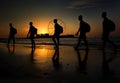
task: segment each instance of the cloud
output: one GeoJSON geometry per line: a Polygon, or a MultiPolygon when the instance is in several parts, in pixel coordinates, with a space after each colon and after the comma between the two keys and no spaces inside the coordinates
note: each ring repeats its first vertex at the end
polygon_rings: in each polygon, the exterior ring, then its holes
{"type": "Polygon", "coordinates": [[[93,7],[94,5],[94,4],[89,2],[88,0],[72,0],[66,8],[71,9],[82,9],[80,8],[84,9],[82,8],[93,7]]]}
{"type": "Polygon", "coordinates": [[[112,0],[71,0],[66,8],[71,9],[83,9],[88,8],[95,7],[102,4],[102,5],[105,4],[112,3],[114,1],[112,0]]]}

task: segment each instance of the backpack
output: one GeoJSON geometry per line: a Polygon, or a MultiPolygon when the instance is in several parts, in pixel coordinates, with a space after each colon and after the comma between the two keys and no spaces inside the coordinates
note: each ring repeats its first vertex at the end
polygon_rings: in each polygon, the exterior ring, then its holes
{"type": "Polygon", "coordinates": [[[13,34],[17,34],[17,29],[13,28],[13,34]]]}
{"type": "Polygon", "coordinates": [[[33,30],[34,35],[37,34],[37,28],[34,27],[33,30]]]}
{"type": "Polygon", "coordinates": [[[58,30],[60,34],[63,33],[63,27],[59,25],[58,24],[58,29],[60,30],[58,30]]]}
{"type": "Polygon", "coordinates": [[[113,21],[109,20],[108,19],[108,24],[109,28],[108,26],[110,32],[115,31],[115,23],[113,21]]]}
{"type": "Polygon", "coordinates": [[[84,22],[84,26],[85,32],[90,32],[90,25],[88,23],[84,22]]]}

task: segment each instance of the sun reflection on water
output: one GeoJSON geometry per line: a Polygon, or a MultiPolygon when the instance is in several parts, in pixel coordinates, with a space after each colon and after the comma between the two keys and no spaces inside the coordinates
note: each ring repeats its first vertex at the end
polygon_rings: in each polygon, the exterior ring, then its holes
{"type": "Polygon", "coordinates": [[[54,50],[45,48],[46,47],[42,47],[44,48],[36,49],[34,53],[34,57],[35,63],[47,63],[45,62],[49,61],[49,58],[50,60],[54,52],[54,50]]]}

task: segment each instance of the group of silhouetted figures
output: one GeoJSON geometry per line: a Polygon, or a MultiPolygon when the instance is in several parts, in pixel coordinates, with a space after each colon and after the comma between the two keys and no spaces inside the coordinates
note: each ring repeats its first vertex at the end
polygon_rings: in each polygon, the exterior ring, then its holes
{"type": "MultiPolygon", "coordinates": [[[[88,53],[89,49],[88,42],[86,37],[86,33],[91,31],[90,30],[91,28],[89,24],[83,20],[83,16],[81,14],[78,18],[78,19],[80,22],[80,27],[78,29],[77,33],[74,35],[78,35],[79,34],[77,46],[76,44],[75,48],[76,52],[77,52],[79,64],[80,69],[82,73],[87,73],[85,72],[86,62],[88,58],[88,53]],[[83,60],[81,60],[80,51],[78,50],[81,42],[82,39],[85,43],[86,49],[85,56],[83,60]]],[[[107,17],[107,13],[105,12],[102,13],[103,23],[103,30],[102,35],[103,45],[102,50],[103,48],[103,64],[102,66],[104,75],[105,74],[109,74],[110,72],[109,66],[109,62],[113,60],[115,56],[112,57],[107,60],[105,55],[106,55],[105,51],[104,50],[106,46],[106,44],[107,42],[112,44],[115,49],[118,47],[109,39],[110,33],[110,32],[115,31],[115,26],[114,22],[113,22],[109,19],[107,17]]],[[[57,71],[60,67],[59,58],[59,42],[60,34],[64,31],[61,29],[61,25],[58,24],[58,19],[55,19],[53,20],[54,24],[54,36],[53,34],[52,39],[55,45],[55,51],[52,58],[53,64],[53,65],[57,71]]],[[[29,25],[30,25],[29,30],[27,36],[31,41],[32,48],[31,53],[31,59],[32,63],[34,60],[33,56],[34,57],[35,47],[35,43],[34,39],[36,34],[37,36],[37,29],[33,26],[33,22],[30,22],[29,25]]],[[[13,54],[15,49],[14,44],[15,46],[15,34],[17,34],[17,30],[12,26],[12,23],[9,24],[10,28],[10,31],[8,41],[8,46],[9,47],[10,41],[12,38],[13,42],[13,52],[11,52],[11,54],[13,54]]],[[[10,53],[10,49],[11,48],[9,48],[8,49],[10,53]]]]}
{"type": "MultiPolygon", "coordinates": [[[[107,13],[105,12],[102,13],[103,23],[103,30],[102,34],[103,44],[103,48],[101,49],[105,49],[106,45],[107,42],[112,44],[114,47],[114,48],[118,48],[117,47],[109,38],[110,34],[110,32],[115,31],[115,26],[114,22],[113,22],[109,19],[107,17],[107,13]]],[[[85,43],[86,47],[86,49],[90,49],[88,47],[88,42],[86,37],[86,33],[89,32],[90,32],[90,25],[88,23],[83,20],[83,16],[81,14],[78,18],[78,19],[80,22],[80,26],[76,34],[74,35],[78,35],[79,33],[78,42],[75,48],[77,50],[79,47],[82,39],[85,43]]],[[[57,19],[55,19],[53,20],[54,24],[54,34],[52,38],[53,41],[55,45],[56,50],[58,47],[59,49],[59,42],[60,34],[64,31],[62,30],[61,29],[61,25],[59,25],[57,21],[59,20],[57,19]]],[[[29,25],[30,25],[29,30],[27,36],[31,41],[32,48],[35,48],[35,43],[34,39],[36,34],[37,36],[37,29],[33,26],[33,22],[30,22],[29,25]]],[[[12,25],[12,23],[9,24],[10,28],[10,32],[8,40],[8,45],[9,45],[11,38],[13,41],[13,46],[15,43],[15,35],[17,32],[17,31],[12,25]]]]}

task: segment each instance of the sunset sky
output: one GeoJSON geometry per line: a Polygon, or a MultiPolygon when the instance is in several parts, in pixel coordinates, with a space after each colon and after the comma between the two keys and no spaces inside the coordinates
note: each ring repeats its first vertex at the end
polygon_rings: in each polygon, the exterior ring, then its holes
{"type": "Polygon", "coordinates": [[[18,30],[17,37],[26,37],[29,27],[29,22],[31,22],[32,21],[34,26],[38,29],[38,34],[44,33],[48,33],[48,26],[49,22],[55,18],[61,19],[65,24],[64,31],[63,35],[64,34],[74,34],[76,33],[79,26],[78,16],[81,15],[83,15],[84,20],[90,24],[91,26],[91,32],[90,32],[86,35],[94,37],[97,36],[101,36],[102,30],[102,23],[103,19],[101,18],[101,14],[104,10],[105,11],[108,13],[108,17],[116,23],[116,31],[113,33],[111,33],[115,36],[120,36],[120,0],[0,0],[0,38],[3,37],[8,37],[9,31],[9,23],[13,23],[13,26],[18,30]]]}

